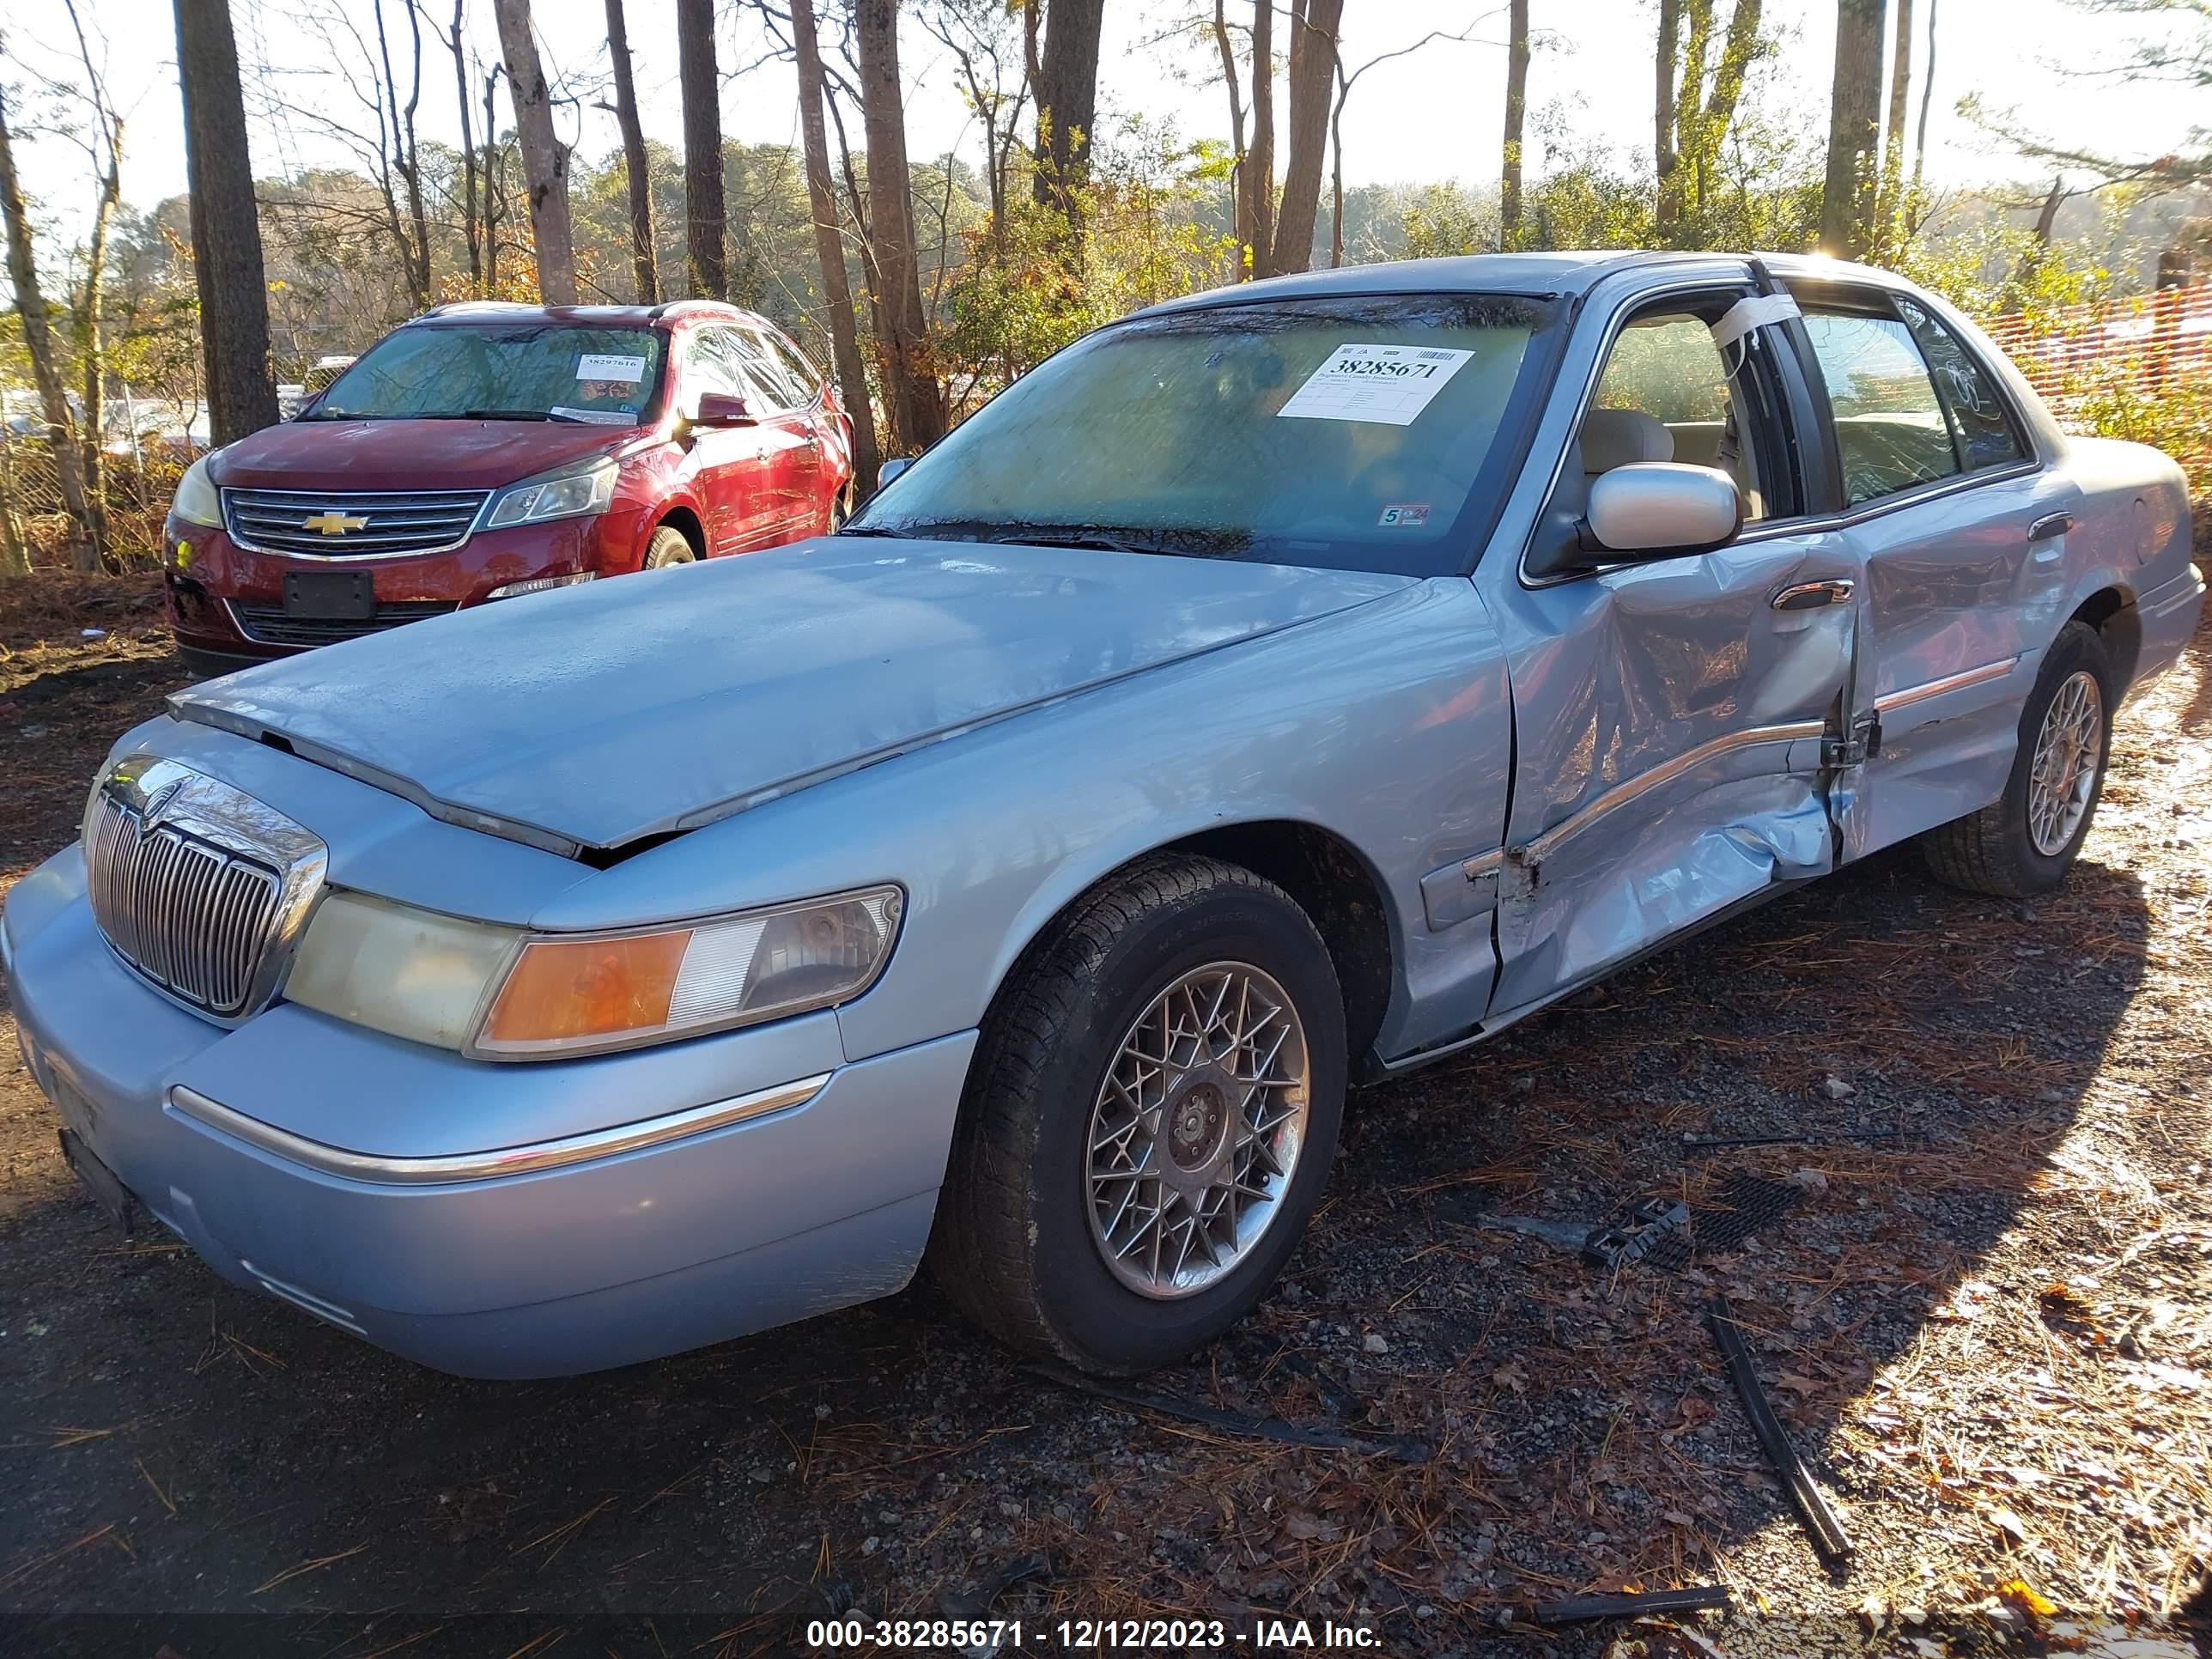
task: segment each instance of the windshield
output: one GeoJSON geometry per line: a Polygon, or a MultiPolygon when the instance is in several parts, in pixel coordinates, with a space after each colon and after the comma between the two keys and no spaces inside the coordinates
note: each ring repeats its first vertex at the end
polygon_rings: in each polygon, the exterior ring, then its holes
{"type": "Polygon", "coordinates": [[[1538,374],[1534,343],[1554,316],[1547,302],[1503,295],[1430,295],[1245,303],[1143,319],[1104,330],[1050,359],[967,421],[870,502],[847,533],[1041,542],[1413,574],[1459,571],[1500,497],[1538,374]]]}
{"type": "Polygon", "coordinates": [[[505,326],[415,325],[397,330],[346,368],[304,419],[465,418],[581,422],[623,426],[637,425],[658,392],[665,337],[657,330],[527,324],[505,326]]]}

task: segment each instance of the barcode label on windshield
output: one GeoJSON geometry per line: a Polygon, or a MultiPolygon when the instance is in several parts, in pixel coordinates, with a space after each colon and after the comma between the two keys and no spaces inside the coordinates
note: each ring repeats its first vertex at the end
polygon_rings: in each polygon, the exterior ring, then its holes
{"type": "Polygon", "coordinates": [[[1409,424],[1474,354],[1465,349],[1424,349],[1399,345],[1348,343],[1338,347],[1277,412],[1279,417],[1343,420],[1404,426],[1409,424]]]}

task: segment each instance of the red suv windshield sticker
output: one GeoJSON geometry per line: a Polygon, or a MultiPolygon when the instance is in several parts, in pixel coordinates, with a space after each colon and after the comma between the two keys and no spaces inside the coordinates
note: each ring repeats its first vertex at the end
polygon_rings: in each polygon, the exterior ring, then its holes
{"type": "Polygon", "coordinates": [[[644,379],[647,360],[642,356],[587,354],[580,357],[575,374],[577,380],[608,380],[637,384],[644,379]]]}

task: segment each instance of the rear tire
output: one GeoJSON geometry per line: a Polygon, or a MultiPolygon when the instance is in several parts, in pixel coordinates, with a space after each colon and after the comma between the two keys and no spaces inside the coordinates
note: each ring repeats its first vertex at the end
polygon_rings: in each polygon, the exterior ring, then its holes
{"type": "Polygon", "coordinates": [[[1141,860],[1081,900],[1018,965],[986,1019],[970,1072],[929,1255],[944,1291],[983,1328],[1014,1347],[1097,1373],[1131,1374],[1158,1367],[1217,1337],[1261,1300],[1293,1251],[1325,1185],[1340,1119],[1347,1071],[1343,1005],[1328,950],[1305,913],[1278,887],[1245,869],[1209,859],[1162,854],[1141,860]]]}
{"type": "Polygon", "coordinates": [[[641,568],[645,570],[695,562],[696,556],[688,538],[678,528],[665,525],[654,529],[641,568]]]}
{"type": "Polygon", "coordinates": [[[2108,761],[2117,689],[2112,667],[2100,635],[2085,622],[2069,622],[2053,641],[2023,709],[2015,760],[2002,795],[1988,807],[1929,831],[1919,841],[1924,861],[1939,880],[1968,891],[2021,899],[2056,890],[2075,859],[2093,821],[2108,761]]]}

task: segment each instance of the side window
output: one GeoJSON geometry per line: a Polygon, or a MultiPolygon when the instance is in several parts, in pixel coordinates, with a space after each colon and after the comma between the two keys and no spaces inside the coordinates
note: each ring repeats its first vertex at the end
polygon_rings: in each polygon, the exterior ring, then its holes
{"type": "Polygon", "coordinates": [[[696,416],[699,396],[705,392],[750,398],[758,397],[741,376],[729,352],[726,331],[712,327],[695,329],[690,335],[684,355],[685,368],[683,392],[684,413],[696,416]]]}
{"type": "Polygon", "coordinates": [[[789,388],[793,408],[811,407],[819,398],[823,378],[794,346],[778,333],[764,333],[760,343],[778,370],[780,382],[789,388]]]}
{"type": "Polygon", "coordinates": [[[1844,477],[1844,505],[1854,506],[1958,474],[1962,470],[1946,414],[1926,363],[1905,325],[1894,315],[1806,306],[1803,319],[1832,410],[1844,477]]]}
{"type": "MultiPolygon", "coordinates": [[[[1747,523],[1789,509],[1774,497],[1784,486],[1777,470],[1762,469],[1759,439],[1764,428],[1755,409],[1757,378],[1738,347],[1725,355],[1715,343],[1709,319],[1700,313],[1670,308],[1635,316],[1615,339],[1578,438],[1587,478],[1633,461],[1669,460],[1718,468],[1736,478],[1747,523]]],[[[1717,320],[1734,295],[1717,297],[1707,308],[1717,320]]]]}
{"type": "Polygon", "coordinates": [[[1936,388],[1949,414],[1960,453],[1969,471],[2016,463],[2027,458],[2027,450],[1990,373],[1930,313],[1906,296],[1896,296],[1895,305],[1932,368],[1936,388]]]}
{"type": "Polygon", "coordinates": [[[750,331],[728,330],[723,332],[729,351],[748,388],[743,392],[756,416],[763,416],[789,410],[794,406],[794,393],[773,359],[768,354],[759,337],[750,331]]]}

